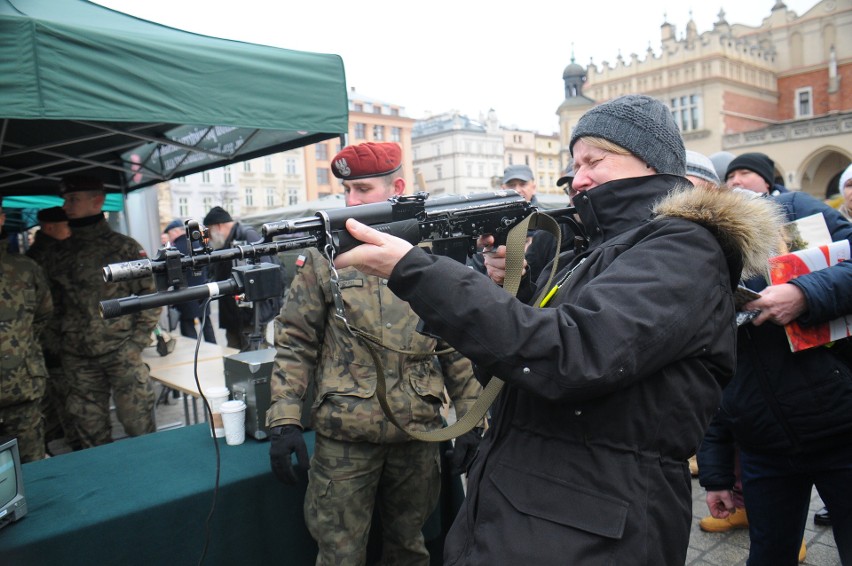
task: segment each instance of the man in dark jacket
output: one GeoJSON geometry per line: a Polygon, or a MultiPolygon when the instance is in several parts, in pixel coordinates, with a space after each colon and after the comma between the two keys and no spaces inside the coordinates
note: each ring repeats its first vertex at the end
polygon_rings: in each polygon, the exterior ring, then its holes
{"type": "Polygon", "coordinates": [[[628,95],[593,108],[577,122],[570,145],[575,161],[574,202],[591,241],[582,254],[566,253],[554,286],[540,289],[530,305],[523,304],[472,270],[349,220],[346,229],[366,243],[338,257],[336,267],[352,266],[388,278],[388,285],[440,336],[477,364],[482,376],[502,379],[506,383],[493,407],[493,420],[470,471],[467,498],[445,542],[445,564],[616,564],[681,566],[685,563],[692,513],[688,459],[694,452],[721,397],[721,385],[733,375],[736,334],[732,288],[743,270],[748,273],[767,259],[775,239],[765,231],[780,229],[772,209],[741,195],[686,189],[684,145],[668,108],[650,96],[628,95]]]}
{"type": "MultiPolygon", "coordinates": [[[[211,343],[216,343],[215,332],[210,317],[208,304],[206,315],[201,308],[204,301],[194,300],[174,305],[179,313],[179,328],[182,336],[197,339],[196,320],[203,321],[202,331],[205,341],[211,343]]],[[[176,218],[167,225],[164,231],[172,245],[185,256],[190,256],[189,242],[187,236],[184,222],[176,218]]],[[[186,282],[187,287],[202,285],[207,283],[206,266],[198,276],[190,271],[187,275],[186,282]]]]}
{"type": "MultiPolygon", "coordinates": [[[[255,349],[265,342],[265,329],[279,312],[282,300],[280,296],[259,301],[250,308],[239,306],[233,296],[223,296],[219,301],[219,327],[226,329],[227,346],[245,351],[251,349],[255,349]]],[[[237,244],[247,244],[261,242],[262,238],[254,228],[234,221],[230,214],[220,206],[212,208],[204,218],[202,223],[209,229],[211,242],[215,249],[222,249],[237,244]]],[[[213,281],[221,281],[230,278],[233,266],[225,261],[210,265],[209,277],[213,281]]],[[[258,261],[280,264],[276,256],[261,256],[258,261]]],[[[283,273],[280,287],[283,293],[283,273]]]]}
{"type": "MultiPolygon", "coordinates": [[[[750,565],[772,565],[795,564],[807,518],[811,492],[814,484],[828,508],[842,564],[852,564],[852,500],[847,493],[852,482],[852,369],[838,353],[846,348],[846,344],[812,348],[792,354],[783,325],[794,320],[805,326],[825,322],[852,312],[852,262],[847,261],[792,279],[789,283],[769,286],[763,277],[750,278],[745,285],[761,294],[761,298],[745,305],[745,310],[760,310],[758,318],[738,330],[737,374],[725,390],[722,403],[699,449],[700,484],[707,490],[707,504],[713,516],[724,520],[735,510],[731,493],[735,480],[734,468],[735,446],[739,447],[742,487],[750,534],[750,565]]],[[[821,213],[833,240],[852,240],[852,226],[834,209],[804,193],[788,192],[769,197],[770,181],[766,155],[746,153],[730,163],[728,171],[729,186],[742,170],[765,169],[756,181],[762,193],[783,207],[788,222],[821,213]]]]}

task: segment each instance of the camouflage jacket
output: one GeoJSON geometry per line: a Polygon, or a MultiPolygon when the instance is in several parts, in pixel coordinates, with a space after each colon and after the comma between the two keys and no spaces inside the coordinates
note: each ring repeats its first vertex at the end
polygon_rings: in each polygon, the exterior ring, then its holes
{"type": "Polygon", "coordinates": [[[44,394],[47,374],[38,337],[51,316],[53,307],[48,282],[41,268],[31,258],[7,252],[4,246],[0,246],[0,406],[8,406],[40,399],[44,394]]]}
{"type": "MultiPolygon", "coordinates": [[[[275,322],[276,361],[272,381],[272,405],[267,413],[267,425],[299,424],[308,388],[313,388],[312,425],[319,434],[340,440],[382,443],[407,441],[410,437],[386,419],[376,396],[376,368],[367,348],[336,321],[328,264],[318,251],[312,248],[305,251],[306,261],[296,273],[285,304],[275,322]]],[[[438,356],[411,356],[380,349],[387,387],[388,402],[400,424],[412,430],[434,430],[442,426],[439,410],[443,400],[445,386],[459,416],[467,412],[482,389],[474,378],[470,361],[455,352],[438,356]]],[[[415,328],[419,320],[407,303],[399,299],[388,289],[386,280],[364,274],[352,268],[339,270],[340,288],[349,324],[373,335],[389,346],[415,352],[431,352],[448,347],[444,343],[417,333],[415,328]]]]}
{"type": "Polygon", "coordinates": [[[103,277],[103,267],[111,263],[133,260],[145,257],[146,253],[140,244],[133,239],[112,230],[101,215],[96,222],[73,226],[73,235],[65,241],[64,250],[53,267],[48,270],[48,275],[58,287],[62,313],[62,352],[87,357],[103,355],[117,350],[130,340],[141,349],[150,343],[150,336],[159,318],[159,309],[150,309],[110,319],[102,319],[99,310],[99,301],[149,293],[156,291],[153,278],[113,283],[105,283],[103,277]]]}
{"type": "MultiPolygon", "coordinates": [[[[53,314],[41,334],[40,339],[44,352],[47,367],[54,367],[60,365],[59,356],[61,352],[61,331],[62,311],[58,288],[54,281],[50,280],[51,293],[54,304],[53,314]]],[[[27,255],[40,265],[46,274],[54,267],[61,256],[65,242],[61,241],[49,236],[41,231],[35,233],[35,240],[33,244],[27,251],[27,255]]]]}

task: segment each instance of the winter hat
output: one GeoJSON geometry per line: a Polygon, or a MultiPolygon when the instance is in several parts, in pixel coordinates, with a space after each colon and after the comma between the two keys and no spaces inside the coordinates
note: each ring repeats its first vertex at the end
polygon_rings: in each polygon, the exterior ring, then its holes
{"type": "Polygon", "coordinates": [[[401,150],[398,144],[389,142],[381,143],[368,142],[356,145],[348,146],[340,151],[332,160],[332,171],[335,177],[344,180],[353,180],[384,176],[399,170],[401,166],[401,150]]]}
{"type": "Polygon", "coordinates": [[[764,179],[768,184],[771,192],[774,182],[774,161],[764,154],[755,152],[753,153],[745,153],[733,159],[729,164],[726,172],[725,179],[727,180],[731,173],[738,169],[745,169],[754,172],[764,179]]]}
{"type": "Polygon", "coordinates": [[[720,151],[709,156],[709,158],[713,164],[716,173],[720,180],[724,181],[728,166],[735,157],[735,155],[726,151],[720,151]]]}
{"type": "Polygon", "coordinates": [[[62,207],[57,206],[40,210],[37,213],[37,219],[39,223],[52,222],[64,222],[69,220],[65,211],[62,207]]]}
{"type": "Polygon", "coordinates": [[[838,189],[839,187],[839,193],[843,195],[845,185],[852,177],[852,164],[850,164],[845,170],[841,176],[839,182],[838,189]]]}
{"type": "Polygon", "coordinates": [[[214,206],[203,219],[203,224],[206,226],[221,224],[232,221],[232,218],[230,214],[220,206],[214,206]]]}
{"type": "Polygon", "coordinates": [[[706,156],[700,153],[690,150],[686,150],[686,175],[694,176],[716,185],[721,185],[720,180],[716,173],[712,161],[706,156]]]}
{"type": "Polygon", "coordinates": [[[597,137],[605,139],[625,149],[662,174],[685,175],[685,149],[681,135],[668,107],[650,96],[630,94],[617,98],[594,107],[581,117],[573,131],[569,146],[573,155],[573,145],[580,137],[597,137]]]}

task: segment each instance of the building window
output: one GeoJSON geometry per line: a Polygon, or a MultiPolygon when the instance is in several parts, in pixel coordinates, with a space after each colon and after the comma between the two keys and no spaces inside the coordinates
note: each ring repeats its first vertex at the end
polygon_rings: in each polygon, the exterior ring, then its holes
{"type": "Polygon", "coordinates": [[[373,112],[376,114],[382,114],[382,107],[379,105],[374,105],[373,108],[373,112]]]}
{"type": "Polygon", "coordinates": [[[275,206],[275,189],[272,187],[266,187],[266,203],[267,207],[271,207],[275,206]]]}
{"type": "Polygon", "coordinates": [[[298,204],[298,189],[294,188],[290,188],[288,191],[288,205],[294,205],[298,204]]]}
{"type": "Polygon", "coordinates": [[[396,142],[401,142],[401,128],[397,127],[392,127],[391,130],[391,141],[396,142]]]}
{"type": "Polygon", "coordinates": [[[286,161],[286,173],[289,175],[295,175],[296,173],[296,160],[293,158],[287,158],[286,161]]]}
{"type": "Polygon", "coordinates": [[[390,113],[393,116],[398,116],[400,115],[399,110],[398,108],[391,108],[390,113]]]}
{"type": "Polygon", "coordinates": [[[440,143],[435,143],[434,145],[433,143],[434,154],[437,158],[441,156],[441,147],[440,143]]]}
{"type": "Polygon", "coordinates": [[[317,168],[317,183],[320,185],[329,185],[329,171],[326,167],[317,168]]]}
{"type": "Polygon", "coordinates": [[[354,137],[357,139],[366,139],[366,128],[365,124],[361,123],[356,123],[354,126],[354,137]]]}
{"type": "Polygon", "coordinates": [[[267,173],[273,173],[272,160],[271,156],[265,156],[264,159],[264,172],[267,173]]]}
{"type": "Polygon", "coordinates": [[[469,178],[473,176],[473,163],[469,162],[466,162],[466,174],[469,178]]]}
{"type": "Polygon", "coordinates": [[[442,180],[442,166],[440,165],[436,165],[436,178],[440,180],[441,178],[442,180]]]}
{"type": "Polygon", "coordinates": [[[328,147],[326,143],[316,144],[316,160],[328,160],[328,147]]]}
{"type": "Polygon", "coordinates": [[[202,182],[205,183],[210,183],[210,171],[208,170],[202,172],[202,182]]]}
{"type": "Polygon", "coordinates": [[[696,95],[689,95],[670,99],[670,109],[673,117],[682,132],[693,131],[701,128],[700,96],[696,95]]]}
{"type": "Polygon", "coordinates": [[[243,171],[246,172],[251,172],[251,162],[249,161],[244,161],[243,164],[243,171]]]}
{"type": "Polygon", "coordinates": [[[813,117],[813,102],[812,87],[806,87],[795,90],[795,114],[796,118],[813,117]]]}
{"type": "Polygon", "coordinates": [[[385,132],[384,126],[378,125],[373,125],[373,139],[377,141],[384,141],[384,130],[385,132]]]}
{"type": "Polygon", "coordinates": [[[485,177],[485,164],[483,163],[479,163],[478,166],[478,175],[481,179],[485,177]]]}
{"type": "Polygon", "coordinates": [[[248,186],[245,190],[245,203],[247,207],[252,207],[253,205],[253,188],[249,187],[248,186]]]}
{"type": "Polygon", "coordinates": [[[232,177],[231,166],[229,165],[223,167],[223,176],[224,184],[228,185],[232,184],[232,177]]]}
{"type": "Polygon", "coordinates": [[[188,197],[178,197],[178,216],[185,217],[189,215],[188,197]]]}
{"type": "Polygon", "coordinates": [[[212,209],[213,207],[213,198],[209,196],[205,196],[202,200],[203,208],[204,211],[208,211],[212,209]]]}
{"type": "Polygon", "coordinates": [[[359,112],[363,112],[363,104],[361,103],[353,103],[354,111],[359,112]]]}

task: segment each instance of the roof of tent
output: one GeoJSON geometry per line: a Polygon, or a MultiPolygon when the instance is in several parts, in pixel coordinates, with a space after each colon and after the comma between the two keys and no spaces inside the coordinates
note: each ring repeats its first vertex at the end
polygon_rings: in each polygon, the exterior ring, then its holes
{"type": "Polygon", "coordinates": [[[129,191],[176,177],[312,143],[344,134],[348,125],[348,104],[343,63],[338,55],[308,53],[205,36],[152,23],[82,0],[0,0],[0,195],[55,194],[60,176],[76,173],[97,175],[104,180],[108,191],[129,191]]]}

